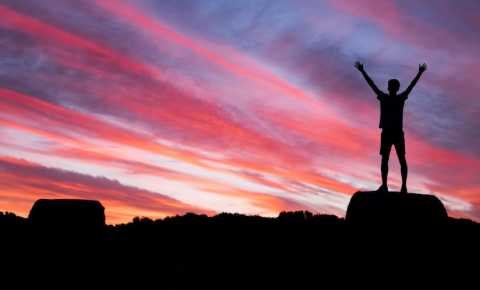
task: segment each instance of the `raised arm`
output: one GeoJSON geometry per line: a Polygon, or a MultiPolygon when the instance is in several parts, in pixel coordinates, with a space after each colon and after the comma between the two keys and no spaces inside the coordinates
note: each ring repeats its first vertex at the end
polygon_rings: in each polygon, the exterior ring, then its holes
{"type": "Polygon", "coordinates": [[[378,89],[378,88],[376,85],[364,69],[364,65],[362,63],[358,62],[356,62],[355,65],[356,68],[360,71],[370,87],[372,88],[376,95],[378,95],[382,94],[382,91],[378,89]]]}
{"type": "Polygon", "coordinates": [[[427,68],[427,64],[426,63],[422,63],[424,64],[419,65],[419,69],[417,74],[405,91],[402,94],[406,96],[408,96],[413,89],[423,73],[425,72],[427,68]]]}

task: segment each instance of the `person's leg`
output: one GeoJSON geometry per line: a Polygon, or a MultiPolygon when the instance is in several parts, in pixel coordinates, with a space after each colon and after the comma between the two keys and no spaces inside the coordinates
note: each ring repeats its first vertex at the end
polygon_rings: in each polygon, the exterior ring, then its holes
{"type": "Polygon", "coordinates": [[[387,154],[383,154],[385,155],[382,155],[382,167],[381,165],[382,173],[382,185],[386,187],[387,186],[388,174],[388,161],[389,157],[387,154]]]}
{"type": "Polygon", "coordinates": [[[407,162],[405,156],[405,154],[398,154],[398,158],[400,162],[401,169],[402,185],[401,189],[401,193],[407,193],[407,185],[406,187],[407,181],[408,169],[407,162]]]}
{"type": "Polygon", "coordinates": [[[395,143],[395,147],[400,165],[401,167],[401,172],[402,182],[401,193],[407,193],[407,185],[408,168],[405,153],[405,144],[404,135],[402,131],[401,136],[399,136],[399,140],[395,143]]]}
{"type": "Polygon", "coordinates": [[[388,170],[389,154],[383,154],[382,156],[381,167],[382,183],[381,188],[385,190],[386,191],[388,191],[388,170]]]}
{"type": "Polygon", "coordinates": [[[391,149],[392,143],[389,137],[390,135],[386,132],[382,131],[381,138],[381,144],[380,153],[382,157],[381,164],[381,168],[382,184],[378,189],[377,191],[383,191],[387,192],[388,190],[388,171],[389,171],[388,167],[389,157],[391,149]]]}

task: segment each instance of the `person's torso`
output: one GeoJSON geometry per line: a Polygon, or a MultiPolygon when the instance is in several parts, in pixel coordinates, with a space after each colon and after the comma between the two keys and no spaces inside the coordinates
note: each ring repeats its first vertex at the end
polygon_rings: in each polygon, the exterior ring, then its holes
{"type": "Polygon", "coordinates": [[[401,95],[394,96],[384,95],[380,101],[380,122],[379,127],[383,129],[396,130],[403,130],[403,113],[405,100],[401,95]]]}

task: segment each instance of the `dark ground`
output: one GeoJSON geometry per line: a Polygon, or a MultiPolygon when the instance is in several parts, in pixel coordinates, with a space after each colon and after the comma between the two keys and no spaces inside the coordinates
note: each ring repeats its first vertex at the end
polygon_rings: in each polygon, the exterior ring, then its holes
{"type": "MultiPolygon", "coordinates": [[[[449,218],[446,224],[434,226],[409,226],[378,224],[373,227],[352,225],[335,216],[327,215],[313,215],[308,212],[283,212],[276,218],[230,214],[220,214],[212,217],[190,214],[156,220],[135,218],[132,222],[115,226],[109,225],[98,231],[79,228],[35,226],[26,219],[10,214],[0,214],[0,226],[2,261],[11,269],[20,269],[26,275],[47,272],[50,278],[62,273],[62,277],[72,275],[76,281],[88,281],[94,277],[119,283],[123,281],[162,281],[182,288],[194,282],[203,285],[211,285],[225,279],[232,285],[258,279],[265,283],[287,281],[317,281],[333,279],[331,275],[342,273],[349,276],[377,275],[387,270],[390,274],[398,271],[414,274],[423,273],[427,269],[448,269],[450,275],[460,266],[478,263],[480,224],[467,220],[449,218]]],[[[350,281],[340,279],[338,283],[350,281]]]]}

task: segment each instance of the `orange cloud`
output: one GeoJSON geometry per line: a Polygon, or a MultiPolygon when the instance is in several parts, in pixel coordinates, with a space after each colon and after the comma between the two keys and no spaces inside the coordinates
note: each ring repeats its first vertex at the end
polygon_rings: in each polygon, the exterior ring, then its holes
{"type": "Polygon", "coordinates": [[[113,180],[75,173],[70,171],[44,167],[40,165],[22,160],[0,156],[0,207],[23,215],[27,214],[29,209],[35,200],[39,198],[76,198],[97,199],[101,201],[106,208],[107,222],[112,223],[126,222],[135,216],[146,216],[156,218],[174,214],[190,212],[213,214],[212,211],[188,205],[158,193],[123,185],[117,181],[113,180]]]}

